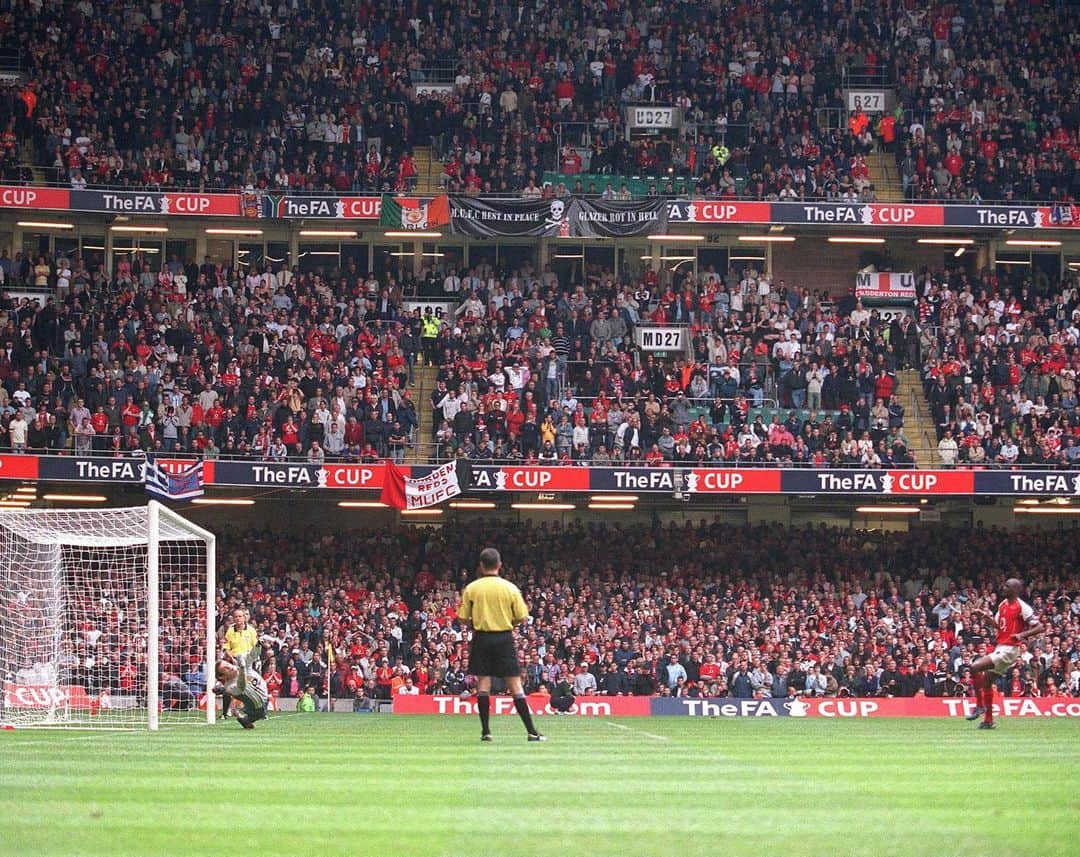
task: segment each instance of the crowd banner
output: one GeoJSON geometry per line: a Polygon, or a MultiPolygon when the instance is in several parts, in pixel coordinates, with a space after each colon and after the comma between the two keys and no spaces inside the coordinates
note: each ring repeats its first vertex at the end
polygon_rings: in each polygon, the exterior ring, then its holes
{"type": "MultiPolygon", "coordinates": [[[[681,716],[719,718],[744,717],[778,717],[854,718],[889,717],[938,717],[955,718],[966,717],[975,710],[975,702],[973,698],[921,697],[872,698],[853,697],[807,698],[800,697],[751,699],[741,698],[719,698],[659,697],[651,698],[650,712],[651,716],[681,716]]],[[[1056,698],[1017,698],[996,696],[994,706],[995,715],[1003,717],[1057,717],[1080,718],[1080,699],[1064,697],[1056,698]]]]}
{"type": "Polygon", "coordinates": [[[494,237],[534,237],[555,236],[570,237],[571,231],[567,200],[561,199],[535,200],[484,199],[462,196],[450,196],[451,229],[455,233],[479,238],[494,237]]]}
{"type": "MultiPolygon", "coordinates": [[[[750,494],[802,495],[842,495],[888,497],[973,496],[1006,496],[1044,498],[1080,496],[1080,471],[1000,469],[972,470],[765,468],[695,467],[483,465],[473,465],[467,490],[486,492],[608,492],[750,494]]],[[[204,464],[205,485],[325,490],[383,490],[386,463],[327,462],[322,464],[244,460],[207,460],[204,464]]],[[[0,479],[54,481],[111,484],[142,483],[144,459],[140,455],[122,458],[0,454],[0,479]]],[[[192,464],[192,458],[157,458],[158,463],[175,475],[192,464]]],[[[433,465],[412,465],[397,468],[410,478],[421,478],[438,469],[433,465]]]]}
{"type": "Polygon", "coordinates": [[[414,479],[408,476],[404,468],[400,468],[390,461],[384,467],[385,473],[381,495],[381,502],[388,506],[399,510],[428,508],[460,495],[461,489],[458,477],[458,461],[452,461],[414,479]]]}
{"type": "Polygon", "coordinates": [[[913,273],[895,273],[861,272],[856,275],[855,298],[864,299],[899,301],[914,301],[916,297],[915,277],[913,273]]]}
{"type": "Polygon", "coordinates": [[[426,230],[449,225],[450,215],[448,197],[444,194],[428,199],[412,197],[396,197],[385,193],[382,198],[380,216],[380,225],[393,229],[403,230],[426,230]]]}
{"type": "MultiPolygon", "coordinates": [[[[393,714],[476,715],[476,698],[455,695],[398,695],[393,698],[393,714]]],[[[650,699],[646,697],[624,697],[580,696],[575,698],[567,714],[584,717],[638,717],[650,715],[650,699]]],[[[529,708],[534,715],[548,715],[556,712],[550,705],[550,697],[542,694],[532,694],[527,697],[529,708]]],[[[512,715],[516,713],[512,697],[496,695],[491,697],[491,713],[497,715],[512,715]]]]}
{"type": "Polygon", "coordinates": [[[669,203],[661,198],[625,201],[614,201],[574,198],[569,201],[567,211],[572,235],[580,237],[632,237],[666,232],[669,203]]]}

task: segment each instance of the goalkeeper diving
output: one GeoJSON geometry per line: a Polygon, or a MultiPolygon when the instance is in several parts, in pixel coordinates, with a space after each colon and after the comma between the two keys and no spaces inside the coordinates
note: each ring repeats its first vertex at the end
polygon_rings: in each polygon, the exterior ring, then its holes
{"type": "Polygon", "coordinates": [[[222,691],[243,707],[243,713],[236,718],[244,729],[254,729],[254,722],[267,718],[267,707],[269,696],[266,682],[253,667],[254,650],[245,655],[219,660],[216,665],[216,675],[219,685],[214,691],[222,691]]]}

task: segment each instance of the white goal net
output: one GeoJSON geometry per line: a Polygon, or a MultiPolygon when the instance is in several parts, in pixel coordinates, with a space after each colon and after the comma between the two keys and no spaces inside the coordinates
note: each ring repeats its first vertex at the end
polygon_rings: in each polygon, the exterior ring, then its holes
{"type": "Polygon", "coordinates": [[[0,680],[3,684],[0,723],[17,726],[73,726],[81,728],[157,728],[160,723],[213,723],[213,696],[207,696],[208,681],[213,686],[214,632],[214,536],[153,501],[146,507],[60,511],[0,511],[0,680]]]}

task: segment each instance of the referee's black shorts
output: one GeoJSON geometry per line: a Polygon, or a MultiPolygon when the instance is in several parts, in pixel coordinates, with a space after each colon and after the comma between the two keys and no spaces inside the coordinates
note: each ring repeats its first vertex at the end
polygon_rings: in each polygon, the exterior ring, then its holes
{"type": "Polygon", "coordinates": [[[519,676],[520,670],[512,631],[496,632],[474,631],[470,646],[469,673],[475,676],[485,676],[505,678],[519,676]]]}

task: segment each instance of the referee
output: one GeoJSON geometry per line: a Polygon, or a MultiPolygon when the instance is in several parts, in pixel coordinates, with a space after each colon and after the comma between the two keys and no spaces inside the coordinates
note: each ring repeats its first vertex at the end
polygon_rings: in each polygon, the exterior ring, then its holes
{"type": "Polygon", "coordinates": [[[528,618],[528,610],[519,589],[512,583],[500,577],[501,559],[498,550],[487,548],[480,553],[479,577],[464,588],[458,618],[471,624],[473,632],[470,648],[470,672],[477,677],[477,706],[482,728],[481,741],[492,741],[489,725],[491,680],[493,676],[502,678],[513,696],[515,708],[527,730],[529,742],[546,740],[535,728],[523,689],[512,629],[528,618]]]}

